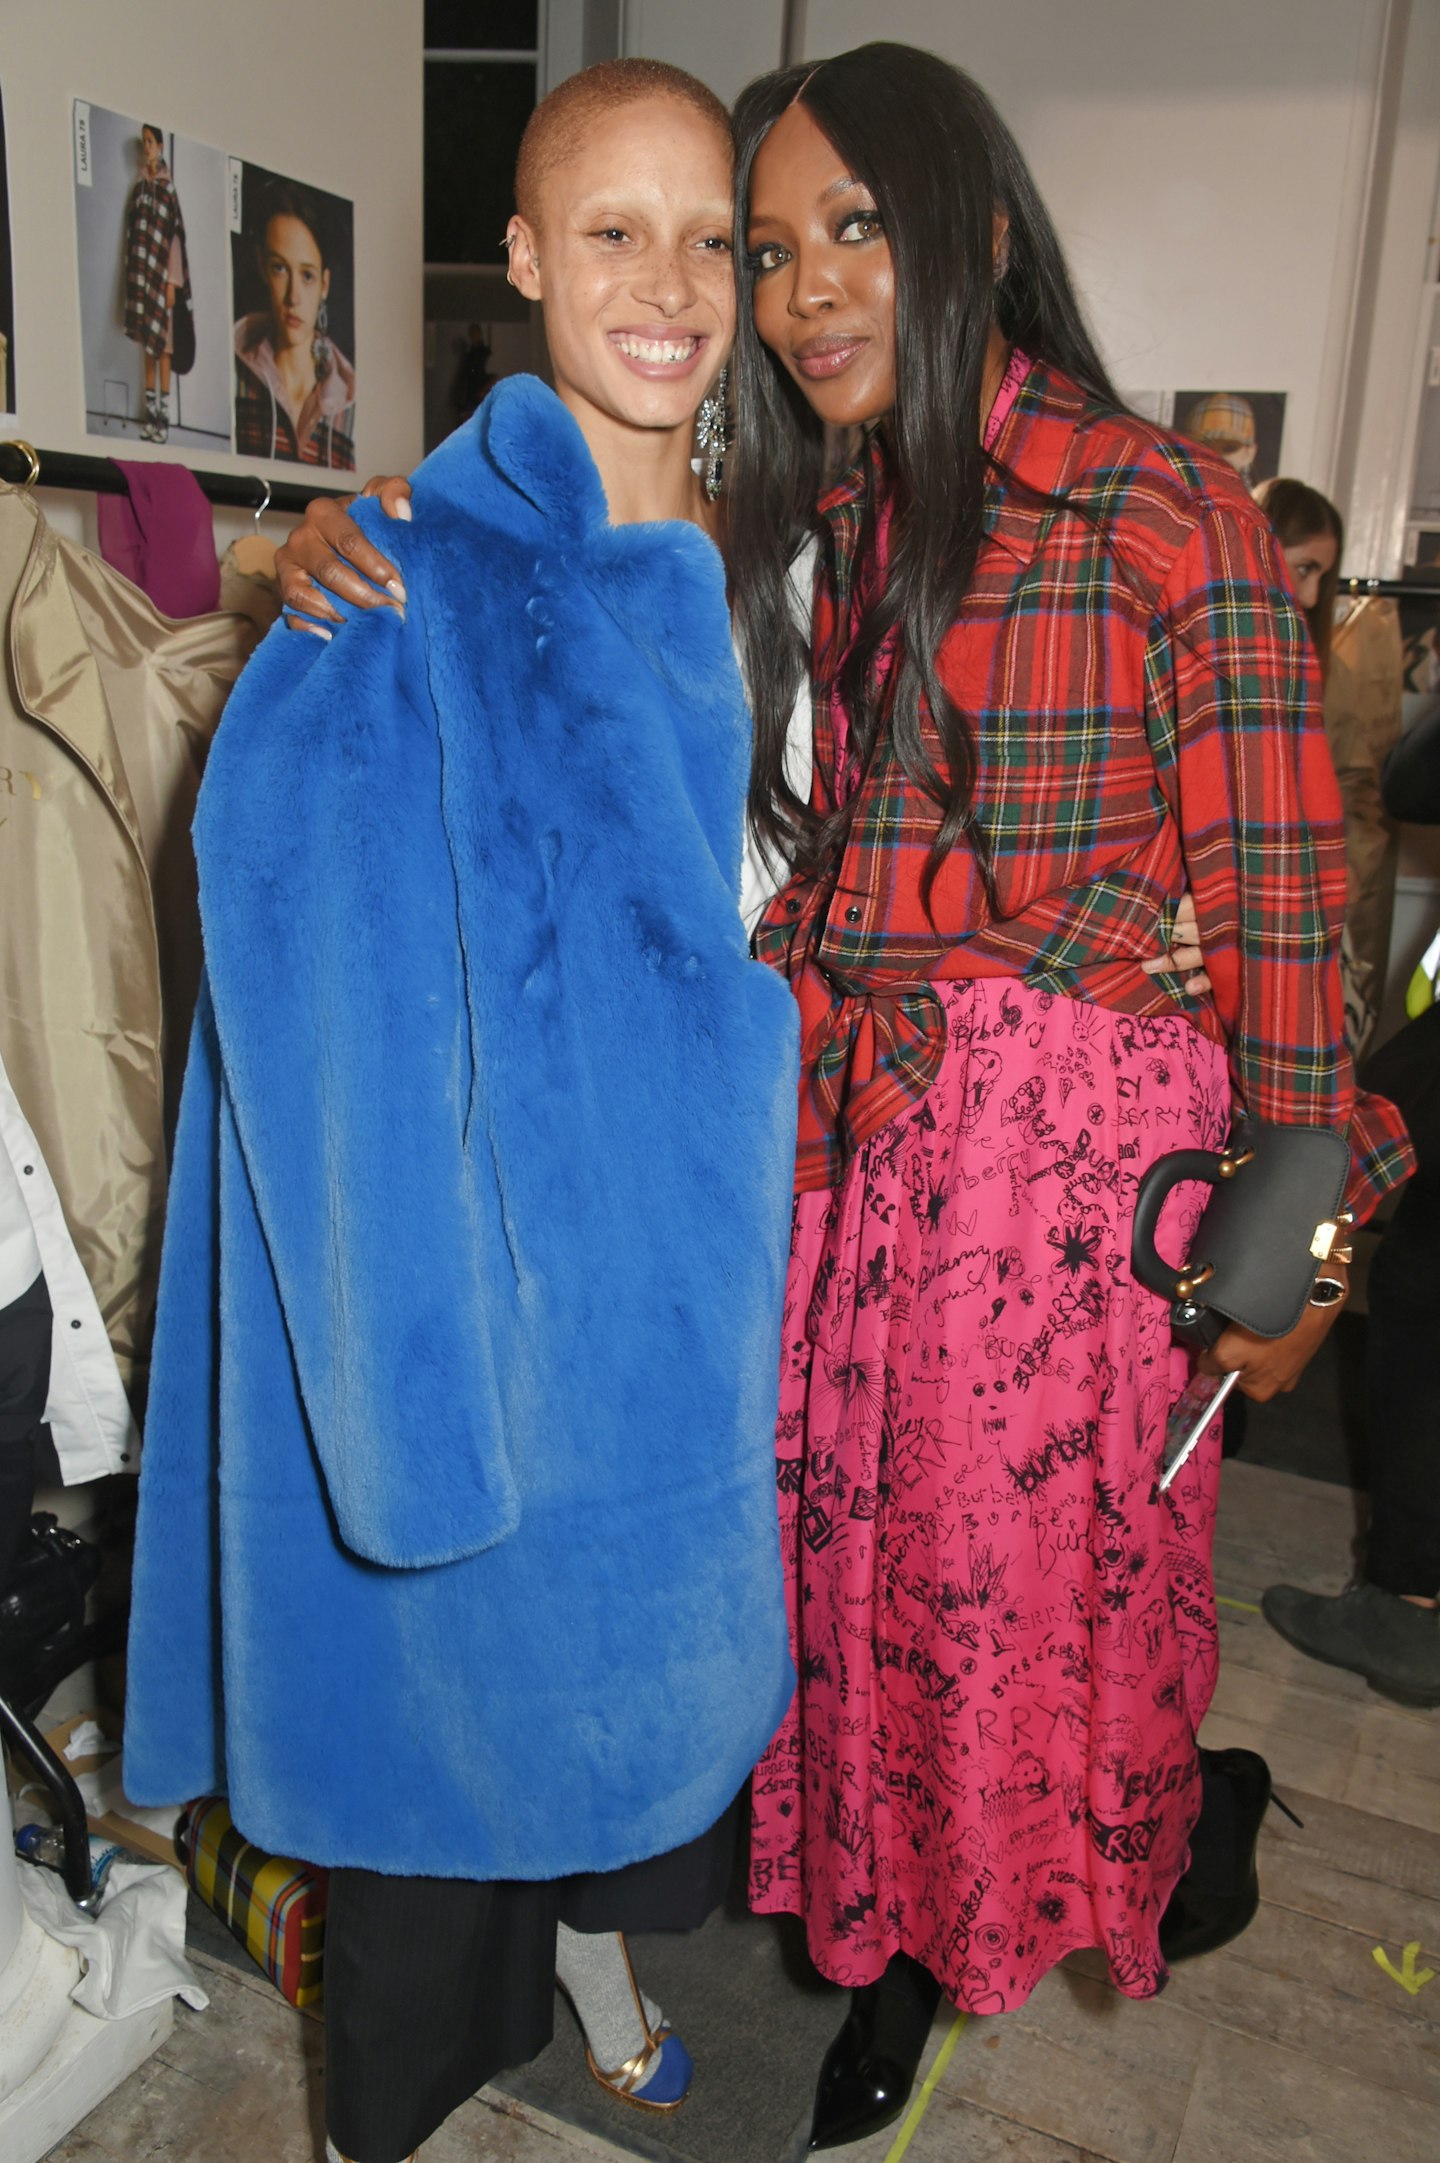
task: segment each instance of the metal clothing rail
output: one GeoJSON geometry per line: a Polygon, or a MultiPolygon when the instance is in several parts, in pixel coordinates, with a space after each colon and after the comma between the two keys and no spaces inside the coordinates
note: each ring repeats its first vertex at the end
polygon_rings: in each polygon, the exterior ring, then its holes
{"type": "Polygon", "coordinates": [[[1347,598],[1387,597],[1392,598],[1440,598],[1440,581],[1418,579],[1342,578],[1339,582],[1338,593],[1347,598]]]}
{"type": "MultiPolygon", "coordinates": [[[[128,492],[124,476],[108,457],[36,450],[19,439],[0,441],[0,479],[19,486],[32,485],[122,495],[128,492]]],[[[260,476],[191,469],[194,479],[212,503],[241,508],[258,514],[266,509],[299,516],[313,498],[349,495],[354,490],[317,487],[286,481],[268,482],[260,476]]]]}

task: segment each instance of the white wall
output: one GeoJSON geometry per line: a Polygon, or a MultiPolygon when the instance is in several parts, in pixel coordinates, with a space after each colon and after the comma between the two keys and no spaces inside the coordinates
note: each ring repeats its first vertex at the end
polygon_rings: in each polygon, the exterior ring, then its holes
{"type": "MultiPolygon", "coordinates": [[[[20,406],[0,427],[46,448],[104,455],[104,441],[85,435],[71,138],[71,103],[77,96],[125,113],[142,113],[174,130],[355,201],[359,474],[410,467],[422,449],[422,0],[310,0],[304,8],[269,0],[186,0],[2,0],[0,66],[9,156],[20,406]]],[[[58,528],[84,535],[90,500],[45,492],[45,508],[58,528]]],[[[184,455],[205,468],[252,470],[248,462],[209,449],[184,455]]],[[[244,517],[217,515],[222,540],[244,517]]],[[[280,464],[270,477],[303,479],[299,469],[280,464]]],[[[125,455],[143,458],[148,448],[130,443],[125,455]]]]}
{"type": "Polygon", "coordinates": [[[729,105],[746,82],[781,65],[783,0],[624,0],[624,49],[627,55],[660,59],[685,68],[709,85],[729,105]]]}
{"type": "MultiPolygon", "coordinates": [[[[969,69],[991,93],[1020,140],[1058,224],[1099,339],[1122,389],[1220,388],[1285,390],[1288,401],[1283,457],[1286,469],[1338,494],[1355,536],[1348,567],[1387,575],[1398,569],[1422,255],[1440,159],[1440,0],[1044,0],[895,0],[880,16],[863,0],[808,0],[796,11],[805,58],[817,59],[882,36],[922,45],[969,69]]],[[[652,52],[695,70],[729,99],[749,76],[778,64],[785,12],[782,0],[625,0],[626,50],[652,52]]]]}
{"type": "Polygon", "coordinates": [[[1123,389],[1232,387],[1288,392],[1284,466],[1324,486],[1329,476],[1364,193],[1386,0],[1088,0],[1006,0],[902,0],[877,27],[874,11],[851,0],[808,0],[807,57],[836,52],[880,34],[926,46],[968,69],[987,88],[1022,144],[1065,242],[1108,360],[1123,389]]]}

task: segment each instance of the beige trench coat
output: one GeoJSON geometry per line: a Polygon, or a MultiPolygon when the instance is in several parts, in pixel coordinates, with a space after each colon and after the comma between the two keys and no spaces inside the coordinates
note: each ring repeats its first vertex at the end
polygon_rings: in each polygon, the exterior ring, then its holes
{"type": "Polygon", "coordinates": [[[6,619],[7,672],[0,698],[0,1054],[45,1158],[131,1396],[144,1394],[172,1129],[200,963],[198,913],[189,830],[205,754],[226,697],[257,637],[248,619],[219,613],[172,621],[97,555],[55,536],[26,492],[0,486],[0,604],[6,619]]]}
{"type": "Polygon", "coordinates": [[[1347,867],[1347,901],[1342,969],[1346,982],[1347,1036],[1357,1059],[1369,1038],[1383,996],[1391,928],[1398,848],[1396,826],[1384,812],[1380,791],[1380,767],[1400,732],[1403,669],[1398,610],[1394,602],[1373,597],[1363,599],[1335,626],[1324,701],[1325,724],[1343,800],[1347,867]]]}

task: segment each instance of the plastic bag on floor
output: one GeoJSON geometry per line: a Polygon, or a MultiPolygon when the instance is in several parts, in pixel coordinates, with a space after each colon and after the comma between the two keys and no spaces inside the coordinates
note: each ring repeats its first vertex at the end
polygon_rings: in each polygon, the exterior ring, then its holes
{"type": "Polygon", "coordinates": [[[209,2001],[184,1954],[187,1884],[173,1867],[115,1859],[105,1877],[100,1905],[95,1915],[79,1909],[70,1898],[62,1878],[50,1869],[17,1860],[21,1896],[33,1920],[50,1936],[80,1952],[85,1967],[70,1996],[85,2010],[100,2018],[122,2019],[178,1994],[194,2010],[204,2010],[209,2001]]]}

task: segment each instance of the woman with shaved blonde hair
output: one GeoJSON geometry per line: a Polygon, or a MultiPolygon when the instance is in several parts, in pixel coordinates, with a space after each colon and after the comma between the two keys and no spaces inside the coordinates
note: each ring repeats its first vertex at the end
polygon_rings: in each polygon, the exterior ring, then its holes
{"type": "Polygon", "coordinates": [[[511,283],[543,308],[555,384],[512,378],[419,470],[390,598],[332,644],[272,637],[233,696],[211,756],[196,826],[208,982],[187,1077],[167,1232],[137,1551],[126,1748],[131,1793],[160,1801],[224,1788],[247,1838],[330,1869],[325,1958],[327,2132],[332,2159],[400,2163],[482,2084],[549,2042],[557,1967],[580,2017],[594,2077],[625,2105],[663,2113],[686,2097],[689,2054],[632,1974],[621,1931],[696,1928],[729,1882],[740,1789],[792,1696],[770,1454],[793,1137],[795,1019],[787,988],[749,956],[737,905],[750,728],[729,632],[715,486],[691,467],[698,409],[715,392],[733,337],[731,146],[725,109],[691,76],[653,62],[618,62],[575,77],[538,107],[525,137],[507,243],[511,283]],[[273,785],[289,791],[286,819],[252,816],[273,785]],[[697,1242],[689,1204],[705,1194],[708,1229],[697,1242]]]}

